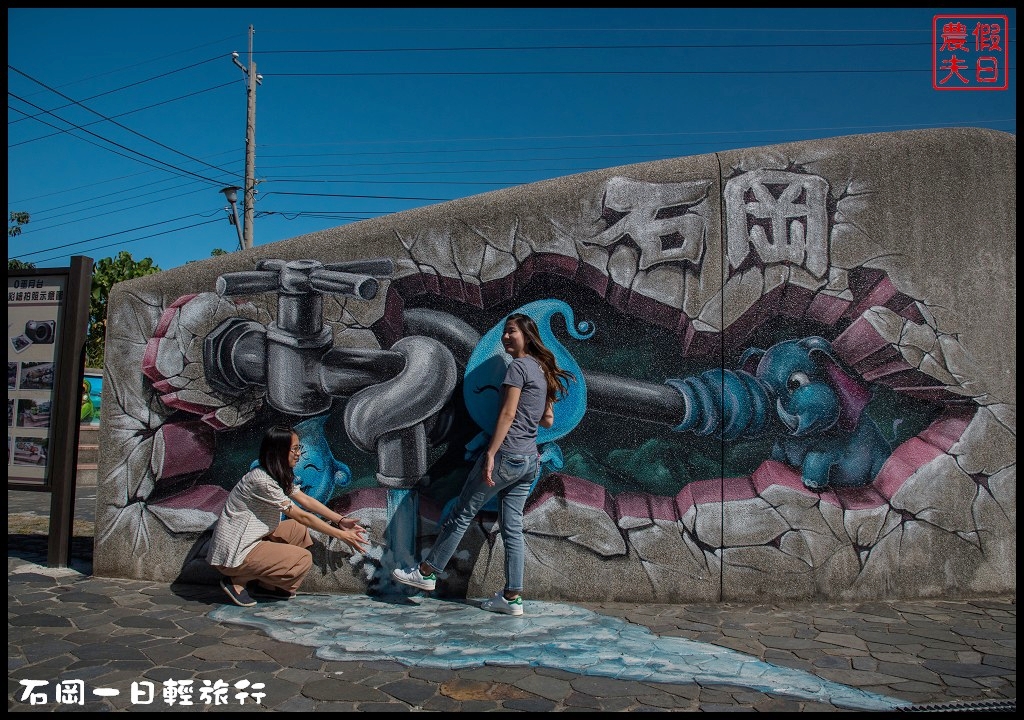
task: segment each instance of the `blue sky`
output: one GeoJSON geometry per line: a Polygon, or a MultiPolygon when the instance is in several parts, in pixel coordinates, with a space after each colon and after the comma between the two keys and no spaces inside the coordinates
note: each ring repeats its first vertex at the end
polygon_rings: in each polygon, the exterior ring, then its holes
{"type": "Polygon", "coordinates": [[[247,102],[245,74],[230,60],[234,50],[249,64],[249,26],[253,26],[252,57],[263,80],[256,90],[255,175],[259,182],[252,233],[257,246],[369,218],[522,184],[620,165],[777,143],[863,133],[964,125],[1016,133],[1016,22],[1013,8],[819,9],[650,9],[126,9],[8,8],[8,210],[32,214],[21,236],[10,240],[8,254],[44,267],[66,266],[76,253],[97,260],[126,250],[167,270],[239,246],[220,188],[244,183],[247,102]],[[1009,88],[1004,91],[938,91],[932,87],[932,16],[959,14],[1009,16],[1009,88]]]}

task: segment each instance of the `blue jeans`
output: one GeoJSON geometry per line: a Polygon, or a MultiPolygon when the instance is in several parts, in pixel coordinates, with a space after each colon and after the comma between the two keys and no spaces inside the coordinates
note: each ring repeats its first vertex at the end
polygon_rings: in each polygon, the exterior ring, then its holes
{"type": "Polygon", "coordinates": [[[500,500],[499,515],[500,528],[505,549],[506,590],[520,592],[523,588],[525,545],[523,534],[523,511],[538,469],[538,456],[517,455],[500,451],[496,454],[492,476],[494,486],[487,485],[483,478],[484,454],[480,456],[470,472],[457,502],[445,521],[431,550],[424,560],[435,572],[443,570],[455,552],[470,524],[486,503],[497,494],[500,500]]]}

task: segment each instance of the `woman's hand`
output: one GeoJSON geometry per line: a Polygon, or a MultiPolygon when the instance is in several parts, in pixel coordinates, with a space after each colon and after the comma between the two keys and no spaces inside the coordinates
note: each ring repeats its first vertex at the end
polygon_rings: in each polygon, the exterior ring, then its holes
{"type": "Polygon", "coordinates": [[[334,521],[335,526],[341,529],[355,529],[362,530],[363,528],[359,525],[358,521],[353,518],[343,516],[339,516],[339,518],[334,521]]]}
{"type": "Polygon", "coordinates": [[[492,476],[494,465],[494,456],[489,452],[484,453],[483,468],[483,479],[487,485],[493,487],[495,483],[492,476]]]}
{"type": "MultiPolygon", "coordinates": [[[[327,520],[292,503],[284,511],[285,515],[309,528],[343,541],[355,550],[362,552],[366,551],[368,539],[366,529],[361,526],[354,520],[338,515],[338,520],[327,520]]],[[[327,513],[336,514],[320,504],[327,513]]]]}
{"type": "Polygon", "coordinates": [[[359,552],[365,552],[367,548],[366,544],[368,540],[367,531],[352,520],[353,525],[349,527],[338,527],[336,524],[331,526],[332,532],[332,536],[343,541],[353,549],[359,552]]]}

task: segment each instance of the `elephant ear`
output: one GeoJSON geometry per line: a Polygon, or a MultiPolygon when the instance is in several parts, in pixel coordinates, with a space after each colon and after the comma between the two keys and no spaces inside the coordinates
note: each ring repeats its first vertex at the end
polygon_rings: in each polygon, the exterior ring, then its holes
{"type": "Polygon", "coordinates": [[[742,354],[738,364],[739,369],[744,371],[752,375],[756,375],[757,367],[761,358],[764,356],[766,351],[760,348],[748,348],[742,354]]]}
{"type": "Polygon", "coordinates": [[[809,355],[821,369],[824,376],[840,401],[841,411],[837,426],[846,433],[855,430],[864,410],[871,398],[872,392],[853,375],[847,372],[833,352],[830,344],[822,338],[805,338],[808,343],[809,355]]]}

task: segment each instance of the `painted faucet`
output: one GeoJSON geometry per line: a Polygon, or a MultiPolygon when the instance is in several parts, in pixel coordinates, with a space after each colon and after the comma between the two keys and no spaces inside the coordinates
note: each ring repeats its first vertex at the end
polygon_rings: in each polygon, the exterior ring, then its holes
{"type": "Polygon", "coordinates": [[[226,319],[204,339],[204,368],[207,380],[217,390],[234,396],[253,386],[265,387],[268,405],[281,412],[302,418],[326,414],[335,398],[346,397],[345,430],[359,449],[378,455],[378,483],[388,488],[411,488],[427,471],[428,438],[456,384],[456,365],[450,351],[438,340],[420,336],[404,337],[387,350],[333,347],[333,332],[323,324],[323,294],[329,294],[366,300],[375,299],[380,286],[377,278],[390,276],[394,268],[390,258],[324,264],[310,259],[291,261],[269,259],[258,261],[255,270],[228,273],[217,279],[217,294],[229,297],[268,293],[277,294],[277,320],[268,326],[241,318],[226,319]]]}

